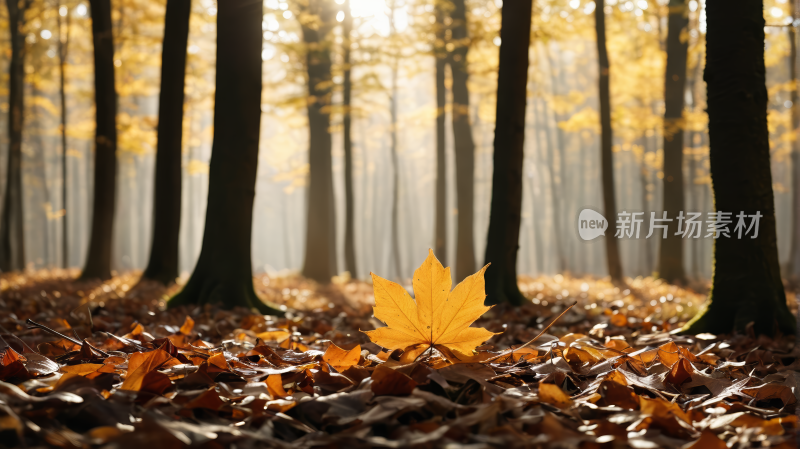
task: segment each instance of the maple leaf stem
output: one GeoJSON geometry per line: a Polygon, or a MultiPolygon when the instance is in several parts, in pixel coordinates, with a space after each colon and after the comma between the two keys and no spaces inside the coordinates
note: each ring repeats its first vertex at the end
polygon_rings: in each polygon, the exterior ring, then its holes
{"type": "Polygon", "coordinates": [[[501,357],[513,354],[514,351],[522,349],[533,343],[537,340],[554,324],[578,303],[576,301],[565,309],[564,311],[547,325],[538,335],[526,343],[521,346],[514,349],[508,352],[501,353],[496,356],[486,360],[480,363],[488,363],[493,361],[501,357]]]}

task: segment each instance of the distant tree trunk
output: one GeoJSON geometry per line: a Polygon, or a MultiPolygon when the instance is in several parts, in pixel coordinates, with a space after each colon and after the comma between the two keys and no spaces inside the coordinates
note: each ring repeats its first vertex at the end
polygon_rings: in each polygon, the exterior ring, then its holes
{"type": "Polygon", "coordinates": [[[616,221],[616,207],[613,165],[611,113],[609,80],[610,68],[609,60],[606,46],[604,0],[598,0],[595,10],[595,20],[597,40],[599,87],[599,101],[601,128],[601,166],[603,199],[605,215],[609,223],[609,228],[605,236],[606,256],[609,274],[613,282],[622,282],[622,270],[618,243],[613,226],[616,221]]]}
{"type": "MultiPolygon", "coordinates": [[[[791,160],[792,164],[792,183],[793,199],[791,208],[792,218],[792,224],[791,243],[788,262],[786,268],[786,277],[800,277],[800,144],[795,140],[792,144],[791,160]]],[[[790,41],[790,63],[789,72],[791,81],[797,84],[797,37],[795,28],[791,25],[788,29],[788,37],[790,41]]],[[[790,99],[792,103],[791,118],[792,128],[796,138],[800,132],[800,109],[797,86],[791,90],[790,99]]],[[[790,7],[791,17],[795,20],[795,0],[790,0],[790,7]]]]}
{"type": "Polygon", "coordinates": [[[345,201],[346,206],[345,217],[345,235],[344,244],[345,268],[354,279],[358,276],[355,253],[354,209],[355,209],[353,186],[352,137],[351,139],[352,116],[351,111],[352,82],[351,77],[351,43],[352,17],[349,0],[346,0],[344,7],[344,19],[342,23],[343,45],[343,129],[344,163],[345,201]]]}
{"type": "Polygon", "coordinates": [[[281,312],[268,306],[258,298],[254,290],[252,278],[251,245],[253,205],[257,170],[260,127],[262,80],[261,37],[262,3],[248,0],[227,0],[218,3],[217,26],[216,83],[214,121],[214,133],[210,165],[208,199],[202,248],[197,264],[191,277],[183,290],[169,301],[169,307],[187,304],[220,304],[224,306],[254,308],[263,314],[281,315],[281,312]]]}
{"type": "Polygon", "coordinates": [[[678,227],[677,217],[684,208],[683,153],[684,135],[684,126],[683,115],[686,81],[688,41],[685,36],[689,22],[687,0],[669,0],[668,33],[666,47],[667,56],[665,78],[665,99],[663,157],[663,209],[672,221],[668,223],[669,227],[666,240],[659,236],[660,247],[659,260],[659,277],[671,283],[685,283],[686,278],[683,260],[683,237],[676,234],[678,227]]]}
{"type": "Polygon", "coordinates": [[[731,238],[721,237],[714,242],[714,268],[711,294],[703,310],[683,328],[690,333],[708,332],[718,334],[745,330],[749,323],[754,323],[753,330],[758,334],[772,334],[776,329],[785,334],[795,333],[795,320],[788,308],[779,269],[767,115],[768,99],[764,56],[765,26],[762,1],[733,0],[728,2],[707,2],[706,66],[704,78],[707,85],[710,149],[710,166],[716,212],[731,212],[733,224],[727,225],[731,238]],[[739,220],[735,216],[741,212],[747,215],[761,214],[757,238],[752,238],[754,231],[739,238],[734,227],[739,220]]]}
{"type": "MultiPolygon", "coordinates": [[[[400,252],[399,233],[400,229],[399,218],[399,201],[400,185],[399,180],[401,168],[398,153],[398,92],[397,85],[399,66],[399,51],[397,47],[393,47],[390,81],[390,115],[391,119],[390,124],[390,153],[392,161],[393,171],[392,205],[391,220],[392,232],[391,230],[392,256],[396,278],[401,280],[403,276],[402,263],[400,252]]],[[[390,37],[396,36],[395,19],[395,0],[391,0],[391,11],[389,19],[390,23],[390,37]]]]}
{"type": "Polygon", "coordinates": [[[453,0],[454,9],[451,13],[452,23],[452,41],[454,48],[448,57],[452,75],[452,118],[455,150],[457,199],[457,210],[456,279],[460,281],[475,272],[474,229],[474,180],[475,148],[469,116],[468,63],[467,57],[470,44],[467,28],[466,9],[465,0],[453,0]]]}
{"type": "Polygon", "coordinates": [[[61,153],[61,173],[62,179],[61,200],[62,208],[64,212],[61,218],[62,232],[62,237],[61,241],[62,247],[62,268],[69,268],[69,250],[67,204],[68,195],[67,182],[67,154],[68,150],[67,131],[67,121],[68,117],[66,99],[66,70],[69,44],[70,40],[70,30],[71,22],[69,8],[63,19],[60,13],[61,5],[60,0],[57,5],[58,12],[57,19],[59,66],[60,123],[61,153]],[[62,37],[62,19],[65,23],[66,29],[62,37]]]}
{"type": "Polygon", "coordinates": [[[25,269],[24,232],[23,200],[22,191],[22,134],[24,118],[24,78],[25,36],[22,29],[25,23],[25,13],[31,1],[7,0],[9,23],[11,54],[9,65],[8,128],[8,160],[6,168],[6,183],[0,221],[0,272],[25,269]]]}
{"type": "Polygon", "coordinates": [[[309,163],[308,205],[305,256],[302,274],[306,277],[322,283],[328,283],[337,272],[335,220],[335,209],[333,187],[330,123],[329,107],[331,98],[331,57],[326,36],[331,27],[333,12],[328,2],[320,0],[309,0],[307,8],[300,13],[316,19],[303,22],[302,28],[303,38],[307,48],[306,58],[308,81],[309,163]]]}
{"type": "Polygon", "coordinates": [[[154,280],[166,285],[173,282],[177,278],[179,271],[179,235],[181,214],[182,154],[183,113],[186,64],[186,56],[191,8],[191,0],[167,0],[162,55],[161,86],[159,100],[159,118],[157,132],[157,147],[155,171],[154,208],[152,243],[148,264],[143,274],[143,278],[154,280]]]}
{"type": "Polygon", "coordinates": [[[90,0],[92,20],[92,30],[94,49],[94,77],[96,118],[93,209],[89,249],[81,279],[109,279],[111,275],[111,255],[116,194],[117,146],[116,114],[117,106],[117,96],[115,88],[114,59],[114,50],[112,33],[111,6],[110,0],[90,0]]]}
{"type": "Polygon", "coordinates": [[[436,109],[436,172],[435,201],[434,252],[443,265],[447,266],[447,197],[445,123],[446,92],[445,77],[447,58],[445,43],[445,37],[444,15],[441,2],[437,1],[435,5],[435,40],[434,44],[435,70],[436,109]]]}
{"type": "Polygon", "coordinates": [[[532,0],[505,1],[502,9],[500,58],[499,63],[494,147],[491,209],[486,251],[486,263],[493,264],[486,272],[486,303],[493,304],[507,302],[516,305],[522,305],[526,300],[519,290],[517,280],[517,261],[522,201],[526,100],[532,6],[532,0]]]}

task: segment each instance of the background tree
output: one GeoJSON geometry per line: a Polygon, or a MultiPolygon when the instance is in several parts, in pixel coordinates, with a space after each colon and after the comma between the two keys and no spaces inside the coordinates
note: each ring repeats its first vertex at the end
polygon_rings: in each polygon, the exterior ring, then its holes
{"type": "Polygon", "coordinates": [[[443,265],[447,266],[447,206],[446,202],[447,194],[446,163],[446,115],[445,111],[447,90],[445,86],[447,61],[446,38],[444,21],[443,0],[434,0],[434,36],[433,51],[435,59],[436,128],[436,172],[434,214],[435,219],[434,228],[434,245],[433,250],[443,265]]]}
{"type": "Polygon", "coordinates": [[[457,219],[456,254],[456,280],[460,281],[475,272],[474,225],[475,144],[473,138],[469,113],[470,109],[469,89],[467,84],[469,76],[468,65],[468,54],[470,46],[470,38],[468,32],[465,0],[452,0],[451,19],[451,38],[447,45],[451,49],[448,60],[452,76],[452,122],[455,150],[457,196],[458,215],[457,219]]]}
{"type": "Polygon", "coordinates": [[[306,5],[301,5],[299,16],[301,24],[303,40],[306,46],[306,63],[308,90],[307,107],[309,130],[309,160],[306,245],[302,275],[319,282],[328,282],[337,272],[335,218],[335,206],[333,192],[332,157],[332,140],[330,132],[330,111],[332,84],[330,43],[327,37],[332,28],[334,9],[328,0],[309,0],[306,5]]]}
{"type": "Polygon", "coordinates": [[[116,116],[117,110],[117,96],[115,84],[114,46],[112,28],[111,0],[90,0],[95,73],[94,78],[96,114],[95,144],[94,187],[90,242],[86,261],[81,276],[82,280],[95,278],[106,279],[111,278],[111,259],[113,228],[116,198],[117,144],[116,116]]]}
{"type": "Polygon", "coordinates": [[[797,277],[800,281],[800,147],[798,143],[800,131],[800,105],[798,101],[797,70],[797,35],[794,23],[796,19],[795,0],[790,0],[788,4],[789,8],[789,16],[792,20],[793,25],[788,27],[788,36],[790,48],[789,61],[789,80],[795,85],[790,91],[791,113],[791,129],[795,137],[792,141],[791,155],[792,167],[791,181],[793,194],[793,200],[791,208],[792,232],[790,236],[791,241],[787,266],[785,272],[786,277],[797,277]]]}
{"type": "Polygon", "coordinates": [[[599,88],[599,101],[601,133],[601,161],[603,204],[606,218],[609,222],[609,230],[604,237],[606,249],[606,259],[611,280],[617,282],[622,281],[622,271],[619,251],[618,240],[614,235],[613,229],[616,221],[616,204],[614,180],[614,169],[612,147],[613,139],[611,121],[610,88],[609,82],[610,74],[610,66],[606,43],[605,8],[604,0],[597,0],[595,11],[595,25],[597,45],[599,88]]]}
{"type": "Polygon", "coordinates": [[[264,314],[283,314],[261,301],[255,293],[252,280],[251,249],[252,222],[261,117],[262,67],[261,51],[262,45],[262,3],[249,0],[228,0],[220,3],[217,15],[217,62],[214,119],[214,137],[210,166],[208,203],[202,249],[195,269],[183,290],[169,301],[170,307],[188,304],[221,304],[228,307],[254,308],[264,314]]]}
{"type": "Polygon", "coordinates": [[[60,118],[61,156],[61,177],[62,181],[61,190],[62,208],[65,214],[61,217],[62,233],[62,267],[69,268],[69,255],[68,220],[66,216],[68,193],[68,172],[67,155],[68,151],[67,128],[68,113],[66,95],[66,71],[70,39],[71,15],[69,8],[60,2],[56,3],[58,7],[57,22],[58,56],[59,60],[59,84],[60,118]]]}
{"type": "Polygon", "coordinates": [[[149,261],[142,278],[151,279],[167,285],[177,278],[179,271],[178,261],[181,206],[181,186],[182,170],[181,163],[186,56],[191,8],[191,0],[167,0],[162,53],[161,84],[159,99],[159,112],[155,176],[153,234],[149,261]]]}
{"type": "Polygon", "coordinates": [[[351,55],[353,23],[352,12],[350,8],[350,0],[345,0],[343,11],[344,15],[342,22],[343,72],[342,91],[343,113],[343,145],[344,149],[345,215],[345,238],[344,243],[345,269],[354,277],[358,275],[356,264],[355,247],[355,229],[353,179],[352,130],[352,117],[351,104],[352,98],[351,55]]]}
{"type": "Polygon", "coordinates": [[[0,271],[21,270],[25,268],[22,180],[22,135],[24,120],[24,100],[25,26],[26,22],[25,14],[31,4],[31,0],[7,0],[11,55],[9,64],[8,125],[8,161],[6,167],[6,182],[0,219],[0,271]]]}
{"type": "Polygon", "coordinates": [[[493,305],[504,301],[519,306],[526,301],[517,284],[517,257],[519,246],[519,232],[521,219],[526,103],[526,95],[519,95],[527,90],[532,7],[532,0],[504,2],[502,13],[500,54],[497,87],[496,124],[494,146],[491,211],[486,250],[486,263],[492,264],[485,273],[487,302],[493,305]]]}
{"type": "Polygon", "coordinates": [[[684,208],[683,146],[684,142],[684,123],[683,114],[686,83],[688,43],[688,5],[686,0],[669,0],[668,33],[666,47],[667,58],[666,63],[664,97],[665,101],[663,155],[664,153],[663,178],[664,187],[663,202],[663,209],[671,220],[667,233],[667,238],[660,240],[661,245],[659,259],[659,276],[670,283],[685,282],[685,273],[683,261],[683,239],[681,235],[676,235],[678,228],[677,216],[684,208]]]}
{"type": "Polygon", "coordinates": [[[712,290],[703,310],[685,326],[685,331],[692,333],[709,332],[718,334],[745,330],[749,323],[754,322],[754,331],[759,334],[772,334],[776,329],[785,334],[795,332],[795,320],[787,306],[778,261],[767,113],[766,70],[764,56],[765,24],[762,1],[735,0],[731,2],[708,2],[707,7],[707,54],[704,78],[707,83],[711,174],[716,211],[742,213],[750,216],[761,215],[757,238],[751,238],[753,233],[738,238],[734,227],[738,221],[734,216],[732,224],[726,225],[730,238],[720,237],[715,242],[712,290]]]}

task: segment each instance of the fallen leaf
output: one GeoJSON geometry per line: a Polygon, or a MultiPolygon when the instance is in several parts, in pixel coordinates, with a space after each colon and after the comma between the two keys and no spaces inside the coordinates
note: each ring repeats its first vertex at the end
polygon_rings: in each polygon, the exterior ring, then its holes
{"type": "Polygon", "coordinates": [[[342,372],[352,366],[358,364],[361,357],[361,346],[359,345],[349,350],[345,350],[332,343],[331,343],[326,350],[323,356],[323,360],[335,368],[338,372],[342,372]]]}
{"type": "Polygon", "coordinates": [[[484,273],[488,265],[465,279],[451,292],[450,268],[444,268],[430,249],[427,259],[414,273],[413,284],[416,300],[412,299],[406,290],[398,284],[372,274],[375,298],[374,316],[388,326],[365,332],[373,342],[388,349],[403,349],[411,345],[443,346],[466,355],[471,355],[475,348],[496,334],[482,328],[468,327],[491,308],[484,305],[485,293],[484,273]]]}
{"type": "Polygon", "coordinates": [[[417,386],[417,382],[407,375],[386,366],[380,365],[372,372],[372,384],[371,389],[376,396],[386,395],[403,396],[410,395],[417,386]]]}
{"type": "Polygon", "coordinates": [[[539,383],[539,400],[542,402],[551,404],[563,409],[568,408],[573,404],[573,402],[569,395],[563,392],[561,388],[554,384],[546,383],[539,383]]]}

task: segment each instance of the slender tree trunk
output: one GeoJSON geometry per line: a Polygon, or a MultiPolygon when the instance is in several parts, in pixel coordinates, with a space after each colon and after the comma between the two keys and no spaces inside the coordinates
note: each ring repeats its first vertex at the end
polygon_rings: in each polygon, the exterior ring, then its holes
{"type": "Polygon", "coordinates": [[[25,37],[23,28],[25,24],[25,13],[30,3],[29,1],[7,0],[9,23],[11,54],[9,65],[8,132],[9,145],[6,173],[6,183],[0,220],[0,272],[15,270],[25,269],[24,226],[22,184],[22,134],[24,118],[24,79],[25,37]]]}
{"type": "MultiPolygon", "coordinates": [[[[792,189],[793,193],[792,210],[792,227],[790,251],[785,273],[787,277],[800,277],[800,144],[795,140],[792,144],[791,160],[792,164],[792,189]]],[[[788,29],[788,36],[790,43],[789,73],[791,82],[797,83],[797,35],[795,27],[791,26],[788,29]]],[[[790,99],[792,103],[791,118],[792,128],[796,138],[800,132],[800,108],[797,86],[791,90],[790,99]]],[[[795,18],[795,0],[790,0],[791,18],[795,18]]]]}
{"type": "MultiPolygon", "coordinates": [[[[601,130],[601,165],[603,200],[606,219],[612,224],[616,222],[616,206],[613,165],[612,142],[613,142],[611,120],[610,90],[609,83],[610,65],[606,46],[604,0],[598,0],[595,10],[595,20],[597,40],[599,87],[599,99],[601,130]]],[[[605,236],[606,256],[609,274],[613,282],[619,282],[623,281],[618,241],[614,234],[613,228],[608,230],[605,236]]]]}
{"type": "MultiPolygon", "coordinates": [[[[400,230],[399,216],[400,186],[399,180],[401,168],[398,153],[398,91],[397,87],[399,66],[399,50],[395,42],[393,43],[391,72],[390,103],[390,115],[391,119],[390,128],[390,151],[393,169],[392,208],[391,238],[392,248],[392,256],[396,278],[400,280],[403,278],[402,262],[400,252],[399,234],[400,230]]],[[[390,36],[393,37],[397,34],[394,22],[395,6],[395,1],[392,0],[391,4],[390,23],[390,36]]]]}
{"type": "Polygon", "coordinates": [[[155,171],[153,232],[149,261],[142,277],[166,284],[174,282],[179,272],[179,238],[181,211],[181,198],[182,170],[181,163],[186,56],[191,8],[191,0],[167,0],[162,55],[161,86],[159,100],[159,119],[157,131],[157,147],[155,171]]]}
{"type": "Polygon", "coordinates": [[[670,0],[668,21],[667,54],[664,97],[665,101],[664,126],[663,197],[663,209],[672,221],[668,223],[669,227],[666,239],[660,238],[659,268],[659,276],[670,283],[685,283],[686,279],[683,258],[684,245],[682,236],[676,234],[678,227],[677,217],[684,208],[683,160],[684,126],[683,114],[686,82],[688,40],[684,37],[689,23],[687,0],[670,0]]]}
{"type": "Polygon", "coordinates": [[[455,149],[457,200],[457,210],[456,279],[460,281],[475,272],[474,227],[474,180],[475,148],[469,116],[468,65],[467,57],[470,44],[467,28],[465,0],[453,0],[454,9],[451,13],[452,23],[452,42],[455,48],[448,57],[452,75],[452,118],[455,149]]]}
{"type": "Polygon", "coordinates": [[[309,143],[309,167],[308,204],[305,258],[302,274],[306,277],[322,283],[328,283],[337,272],[335,220],[335,208],[333,192],[332,159],[332,143],[330,131],[330,117],[328,109],[331,97],[331,55],[326,38],[334,12],[326,1],[312,0],[301,14],[316,18],[302,26],[303,39],[307,47],[306,57],[309,95],[308,99],[309,143]]]}
{"type": "Polygon", "coordinates": [[[66,99],[66,70],[70,38],[71,16],[68,8],[66,8],[67,12],[63,19],[60,13],[61,7],[60,0],[57,5],[58,10],[57,19],[59,66],[60,123],[61,150],[61,178],[62,176],[61,203],[64,212],[61,218],[62,232],[62,237],[61,241],[62,247],[62,259],[61,263],[63,268],[69,268],[69,250],[67,204],[68,197],[67,180],[68,176],[67,155],[68,150],[67,131],[67,121],[68,117],[66,99]],[[65,24],[65,30],[61,30],[65,24]]]}
{"type": "Polygon", "coordinates": [[[486,302],[492,304],[507,302],[519,306],[526,301],[517,286],[517,261],[522,202],[526,100],[532,6],[532,0],[505,1],[502,9],[500,58],[499,63],[494,147],[491,209],[486,251],[486,262],[493,265],[486,271],[486,302]]]}
{"type": "Polygon", "coordinates": [[[788,308],[779,269],[776,228],[770,161],[769,134],[767,123],[767,94],[764,56],[765,24],[762,1],[733,0],[726,2],[707,2],[706,66],[704,78],[707,84],[710,149],[710,165],[716,212],[732,212],[732,223],[726,226],[731,237],[719,237],[714,243],[714,263],[712,292],[702,311],[684,327],[687,332],[729,333],[734,330],[742,332],[752,323],[756,334],[771,334],[778,330],[783,334],[795,333],[795,320],[788,308]],[[750,216],[761,215],[756,239],[753,231],[738,238],[735,226],[739,212],[750,216]]]}
{"type": "Polygon", "coordinates": [[[435,220],[434,251],[442,264],[446,266],[447,252],[447,193],[445,124],[446,88],[445,83],[447,56],[445,44],[445,38],[444,13],[439,0],[435,4],[435,24],[436,28],[434,48],[435,66],[436,114],[436,169],[435,202],[435,220]]]}
{"type": "Polygon", "coordinates": [[[114,50],[112,34],[111,5],[110,0],[90,0],[92,19],[92,31],[94,47],[96,123],[93,206],[90,243],[86,261],[81,279],[109,279],[111,275],[111,258],[114,214],[116,197],[117,143],[116,117],[117,105],[117,96],[115,88],[114,59],[114,50]]]}
{"type": "Polygon", "coordinates": [[[268,306],[257,297],[252,282],[251,242],[253,205],[257,172],[260,126],[262,81],[261,36],[262,3],[248,0],[227,0],[218,4],[217,27],[216,83],[214,121],[214,134],[210,164],[208,202],[201,253],[193,274],[182,291],[169,302],[170,307],[187,304],[221,304],[228,307],[238,306],[257,309],[260,313],[277,315],[281,312],[268,306]]]}
{"type": "Polygon", "coordinates": [[[354,212],[355,206],[354,200],[353,183],[352,143],[351,132],[352,123],[351,104],[352,89],[351,72],[351,43],[352,17],[349,0],[345,2],[344,11],[345,15],[342,23],[343,45],[343,128],[345,203],[346,207],[345,214],[345,235],[344,244],[345,268],[355,279],[358,275],[356,263],[355,248],[354,212]]]}
{"type": "MultiPolygon", "coordinates": [[[[562,273],[566,271],[567,267],[564,244],[562,237],[562,221],[560,192],[560,188],[563,184],[566,152],[564,146],[562,130],[558,126],[560,119],[559,115],[555,110],[553,115],[556,126],[556,137],[557,145],[553,144],[551,131],[549,125],[549,109],[547,105],[547,101],[544,101],[545,125],[546,134],[548,142],[548,168],[550,175],[551,199],[553,210],[553,224],[554,236],[557,254],[557,271],[562,273]],[[556,148],[559,153],[559,158],[560,168],[558,177],[559,181],[557,186],[556,179],[556,168],[554,154],[556,148]]],[[[551,94],[555,96],[559,94],[558,84],[555,70],[549,46],[545,46],[551,82],[551,94]]]]}

